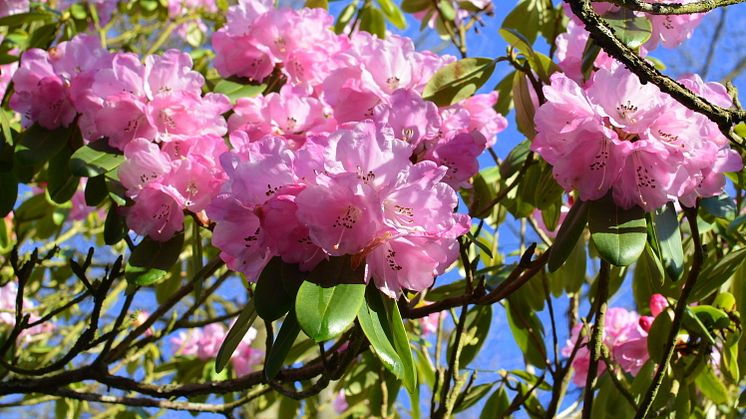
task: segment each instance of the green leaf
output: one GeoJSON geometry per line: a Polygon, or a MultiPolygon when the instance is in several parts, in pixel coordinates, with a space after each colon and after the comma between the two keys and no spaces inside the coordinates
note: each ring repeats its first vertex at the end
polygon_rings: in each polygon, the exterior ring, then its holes
{"type": "Polygon", "coordinates": [[[104,243],[111,246],[120,242],[124,237],[127,231],[125,221],[118,211],[118,206],[113,204],[112,204],[108,211],[104,226],[104,243]]]}
{"type": "Polygon", "coordinates": [[[647,231],[644,211],[639,206],[624,210],[616,205],[611,194],[607,194],[604,198],[589,203],[589,227],[591,234],[591,239],[602,258],[613,265],[620,266],[627,266],[635,262],[644,250],[647,238],[647,231]]]}
{"type": "Polygon", "coordinates": [[[294,295],[289,295],[282,283],[282,268],[284,263],[280,257],[277,256],[272,258],[262,271],[258,278],[255,290],[255,303],[257,314],[263,319],[270,322],[280,318],[284,315],[293,307],[294,295]]]}
{"type": "Polygon", "coordinates": [[[86,205],[94,207],[100,204],[108,195],[108,191],[106,187],[105,177],[102,174],[88,179],[85,186],[85,197],[86,205]]]}
{"type": "Polygon", "coordinates": [[[480,419],[491,419],[500,417],[504,417],[504,413],[508,408],[510,404],[510,401],[503,385],[501,385],[487,400],[480,415],[480,419]]]}
{"type": "Polygon", "coordinates": [[[416,371],[406,335],[396,302],[383,296],[375,287],[367,287],[365,294],[365,303],[361,306],[357,316],[362,329],[369,341],[374,352],[386,368],[402,381],[410,394],[416,390],[416,371]]]}
{"type": "Polygon", "coordinates": [[[107,139],[103,138],[89,143],[78,149],[72,156],[69,163],[71,172],[77,176],[84,177],[95,177],[106,173],[115,170],[125,159],[121,151],[109,146],[107,139]]]}
{"type": "Polygon", "coordinates": [[[711,345],[715,344],[715,340],[707,327],[700,317],[693,312],[691,307],[687,307],[684,312],[682,323],[685,329],[689,332],[706,340],[711,345]]]}
{"type": "Polygon", "coordinates": [[[438,70],[424,88],[423,94],[423,98],[433,102],[439,106],[448,106],[467,98],[471,96],[490,78],[495,67],[495,60],[488,58],[466,58],[446,65],[438,70]]]}
{"type": "Polygon", "coordinates": [[[336,22],[335,23],[334,30],[336,34],[341,34],[351,20],[357,10],[357,6],[356,2],[352,2],[345,7],[339,14],[336,22]]]}
{"type": "Polygon", "coordinates": [[[619,10],[607,13],[602,16],[619,40],[631,49],[636,49],[640,47],[648,41],[652,33],[652,25],[649,19],[645,16],[637,16],[633,11],[623,8],[619,10]]]}
{"type": "Polygon", "coordinates": [[[672,323],[668,309],[655,317],[655,319],[648,332],[647,343],[648,352],[651,359],[657,363],[662,359],[664,354],[663,351],[667,343],[669,334],[672,327],[672,323]]]}
{"type": "Polygon", "coordinates": [[[575,247],[587,223],[589,208],[588,202],[577,200],[570,209],[558,232],[551,249],[548,262],[548,268],[550,272],[555,272],[563,265],[575,247]]]}
{"type": "Polygon", "coordinates": [[[669,202],[666,206],[656,211],[654,226],[664,267],[671,279],[675,281],[679,279],[683,273],[684,257],[679,224],[673,203],[669,202]]]}
{"type": "Polygon", "coordinates": [[[541,23],[544,18],[545,8],[543,1],[529,0],[521,0],[518,4],[505,18],[502,23],[501,27],[513,29],[520,33],[528,40],[529,44],[533,44],[537,37],[541,23]]]}
{"type": "Polygon", "coordinates": [[[381,10],[371,6],[364,7],[360,13],[360,24],[359,29],[371,33],[382,39],[385,38],[386,27],[385,26],[384,16],[381,10]]]}
{"type": "Polygon", "coordinates": [[[399,29],[405,29],[407,25],[404,17],[400,9],[394,4],[392,0],[377,0],[378,4],[380,5],[381,9],[385,16],[393,25],[399,29]]]}
{"type": "Polygon", "coordinates": [[[500,175],[502,179],[508,179],[518,172],[531,152],[530,148],[531,144],[530,140],[523,140],[511,150],[503,161],[500,166],[500,175]]]}
{"type": "Polygon", "coordinates": [[[13,210],[18,196],[18,181],[12,171],[0,169],[0,191],[3,191],[0,194],[0,218],[4,217],[13,210]]]}
{"type": "Polygon", "coordinates": [[[536,135],[534,120],[535,109],[532,101],[526,76],[520,72],[514,73],[513,88],[513,100],[516,114],[515,114],[518,130],[526,136],[531,141],[536,135]]]}
{"type": "Polygon", "coordinates": [[[353,322],[358,311],[364,300],[365,288],[364,280],[365,266],[362,265],[353,270],[351,266],[351,257],[335,257],[327,261],[322,261],[309,275],[306,281],[301,284],[295,300],[295,311],[302,330],[316,342],[322,342],[333,338],[339,335],[353,322]]]}
{"type": "Polygon", "coordinates": [[[68,140],[75,128],[74,126],[67,128],[61,127],[53,130],[49,130],[35,124],[24,132],[22,137],[19,143],[16,147],[16,158],[21,164],[28,165],[40,165],[46,162],[53,156],[59,152],[68,142],[68,140]]]}
{"type": "Polygon", "coordinates": [[[142,286],[155,284],[164,278],[173,265],[178,260],[184,244],[184,234],[180,233],[165,242],[158,242],[146,236],[133,250],[125,269],[125,277],[129,283],[142,286]]]}
{"type": "Polygon", "coordinates": [[[507,319],[514,340],[523,353],[526,363],[542,368],[545,366],[546,354],[546,347],[544,346],[543,329],[542,325],[535,312],[517,307],[514,301],[505,302],[507,319]]]}
{"type": "Polygon", "coordinates": [[[76,192],[80,183],[80,178],[73,175],[70,171],[68,163],[73,151],[69,146],[65,146],[54,156],[53,156],[49,162],[47,173],[47,191],[52,201],[59,204],[64,203],[70,200],[76,192]]]}
{"type": "Polygon", "coordinates": [[[432,0],[403,0],[401,3],[401,7],[404,12],[409,13],[414,13],[422,11],[427,9],[432,6],[432,0]]]}
{"type": "Polygon", "coordinates": [[[515,71],[507,74],[497,85],[494,90],[498,91],[498,100],[494,107],[495,111],[506,117],[510,111],[512,103],[512,96],[513,80],[515,71]]]}
{"type": "Polygon", "coordinates": [[[700,271],[699,280],[694,287],[691,299],[695,301],[700,300],[720,288],[720,286],[733,276],[736,271],[743,265],[746,258],[746,248],[741,248],[730,253],[720,259],[712,258],[706,258],[701,273],[700,271]]]}
{"type": "Polygon", "coordinates": [[[329,5],[328,4],[328,0],[306,0],[304,7],[307,8],[322,8],[320,9],[328,10],[329,5]]]}
{"type": "Polygon", "coordinates": [[[33,22],[40,21],[49,21],[54,19],[55,15],[51,13],[42,11],[35,11],[31,12],[14,14],[0,18],[0,26],[10,27],[14,27],[33,22]]]}
{"type": "Polygon", "coordinates": [[[279,372],[293,345],[301,329],[294,311],[290,311],[283,321],[277,336],[265,360],[264,373],[265,377],[269,380],[273,379],[279,372]]]}
{"type": "Polygon", "coordinates": [[[518,31],[512,28],[504,28],[499,30],[500,34],[507,43],[520,51],[527,59],[531,69],[536,73],[541,81],[548,84],[552,73],[560,71],[559,67],[548,57],[542,54],[535,52],[531,46],[531,42],[518,31]]]}
{"type": "Polygon", "coordinates": [[[737,213],[737,211],[734,200],[725,193],[720,194],[722,195],[700,199],[700,206],[708,213],[718,218],[729,220],[733,220],[737,213]]]}
{"type": "Polygon", "coordinates": [[[729,398],[726,387],[713,371],[712,367],[708,365],[695,379],[695,383],[697,387],[702,393],[706,397],[717,405],[723,405],[727,403],[729,398]]]}
{"type": "Polygon", "coordinates": [[[238,99],[258,96],[264,91],[267,86],[266,84],[261,84],[257,85],[240,83],[228,80],[220,80],[213,89],[215,93],[221,93],[227,96],[234,105],[238,99]]]}
{"type": "Polygon", "coordinates": [[[464,397],[462,402],[455,408],[454,413],[461,412],[469,408],[474,405],[487,395],[494,385],[494,383],[487,383],[485,384],[481,384],[470,388],[464,397]]]}
{"type": "MultiPolygon", "coordinates": [[[[463,333],[463,344],[459,359],[459,366],[465,367],[476,357],[487,338],[490,329],[492,317],[492,309],[490,305],[480,306],[477,305],[467,312],[463,333]]],[[[452,348],[455,342],[455,330],[449,338],[449,347],[452,348]]]]}
{"type": "Polygon", "coordinates": [[[254,300],[250,300],[242,310],[235,322],[231,327],[216,356],[215,363],[215,371],[219,373],[224,369],[238,345],[246,334],[255,320],[257,316],[254,304],[254,300]]]}
{"type": "Polygon", "coordinates": [[[729,327],[730,323],[730,318],[726,312],[713,306],[701,304],[700,305],[688,308],[709,330],[714,329],[725,329],[729,327]]]}
{"type": "Polygon", "coordinates": [[[722,370],[726,372],[733,382],[738,383],[741,377],[738,362],[738,344],[741,337],[741,330],[736,331],[728,334],[723,346],[722,357],[722,370]]]}

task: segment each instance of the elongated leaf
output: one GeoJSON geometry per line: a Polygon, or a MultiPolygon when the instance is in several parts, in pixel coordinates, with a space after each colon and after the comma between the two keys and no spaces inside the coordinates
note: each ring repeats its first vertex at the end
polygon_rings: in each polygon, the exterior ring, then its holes
{"type": "Polygon", "coordinates": [[[360,29],[375,35],[381,39],[385,38],[385,34],[386,30],[383,12],[377,8],[370,6],[366,6],[360,13],[360,29]]]}
{"type": "Polygon", "coordinates": [[[519,131],[525,135],[531,141],[536,135],[534,124],[534,117],[535,111],[526,77],[523,73],[517,71],[514,75],[513,86],[513,99],[516,115],[516,120],[519,131]]]}
{"type": "Polygon", "coordinates": [[[672,322],[668,312],[664,311],[656,317],[648,332],[647,343],[648,352],[651,359],[657,363],[663,358],[663,349],[665,348],[672,325],[672,322]]]}
{"type": "Polygon", "coordinates": [[[219,373],[224,369],[238,345],[246,334],[255,320],[257,316],[253,300],[249,300],[241,312],[233,325],[229,331],[218,352],[215,362],[215,371],[219,373]]]}
{"type": "Polygon", "coordinates": [[[741,376],[738,361],[738,344],[741,337],[741,331],[736,331],[727,335],[727,338],[723,346],[722,370],[726,372],[734,382],[739,382],[741,376]]]}
{"type": "Polygon", "coordinates": [[[270,380],[274,378],[279,372],[288,354],[301,330],[294,311],[290,311],[283,321],[277,336],[266,358],[264,373],[266,378],[270,380]]]}
{"type": "Polygon", "coordinates": [[[359,310],[357,318],[364,333],[370,342],[372,350],[388,370],[403,382],[410,373],[410,367],[403,362],[401,357],[395,348],[394,341],[394,334],[384,300],[379,291],[373,287],[368,287],[365,293],[365,302],[359,310]]]}
{"type": "Polygon", "coordinates": [[[405,29],[407,25],[404,17],[401,11],[392,0],[376,0],[381,7],[381,9],[385,16],[393,25],[399,29],[405,29]]]}
{"type": "Polygon", "coordinates": [[[683,273],[684,257],[679,224],[673,204],[669,202],[666,206],[656,212],[655,221],[655,230],[659,245],[664,267],[671,279],[675,281],[679,279],[683,273]]]}
{"type": "Polygon", "coordinates": [[[392,299],[386,298],[383,301],[385,307],[390,316],[390,323],[393,334],[393,339],[394,347],[402,362],[404,370],[402,381],[410,394],[415,393],[417,389],[417,371],[409,342],[410,340],[404,327],[403,321],[396,301],[392,299]]]}
{"type": "Polygon", "coordinates": [[[461,412],[469,408],[474,405],[487,395],[494,385],[494,383],[485,383],[472,387],[465,396],[461,404],[456,407],[454,413],[461,412]]]}
{"type": "Polygon", "coordinates": [[[101,203],[108,195],[105,178],[102,174],[88,179],[85,188],[85,197],[86,205],[94,207],[101,203]]]}
{"type": "Polygon", "coordinates": [[[4,217],[13,210],[18,194],[18,181],[12,171],[0,169],[0,218],[4,217]]]}
{"type": "Polygon", "coordinates": [[[718,289],[724,283],[743,265],[746,260],[746,248],[742,248],[731,252],[721,259],[708,258],[705,262],[699,277],[700,279],[696,284],[692,292],[692,300],[698,300],[707,296],[718,289]]]}
{"type": "MultiPolygon", "coordinates": [[[[486,306],[475,306],[467,313],[463,333],[463,344],[459,360],[459,365],[465,367],[476,357],[487,338],[488,333],[491,325],[492,315],[492,307],[488,305],[486,306]]],[[[453,348],[455,333],[452,333],[449,340],[449,347],[453,348]]]]}
{"type": "Polygon", "coordinates": [[[540,53],[535,52],[531,46],[531,42],[518,31],[512,28],[503,28],[499,30],[500,35],[505,39],[507,43],[520,51],[526,58],[532,70],[535,71],[541,81],[545,83],[549,83],[549,77],[555,72],[560,71],[559,67],[548,57],[540,53]]]}
{"type": "Polygon", "coordinates": [[[504,412],[508,409],[510,402],[507,393],[502,385],[487,399],[479,419],[489,419],[499,417],[503,417],[504,412]]]}
{"type": "Polygon", "coordinates": [[[13,14],[0,18],[0,27],[4,26],[9,27],[14,27],[33,22],[38,21],[46,21],[54,19],[55,15],[51,13],[42,11],[35,11],[23,13],[13,14]]]}
{"type": "Polygon", "coordinates": [[[448,106],[471,96],[488,80],[495,68],[495,64],[494,60],[487,58],[466,58],[447,65],[438,70],[424,88],[423,94],[423,98],[433,102],[439,106],[448,106]]]}
{"type": "Polygon", "coordinates": [[[611,28],[618,39],[631,49],[637,49],[648,41],[652,33],[652,25],[649,19],[644,16],[637,16],[633,11],[623,8],[622,9],[604,14],[603,17],[611,28]]]}
{"type": "Polygon", "coordinates": [[[146,237],[135,247],[125,269],[125,277],[129,283],[143,286],[157,283],[166,276],[168,272],[179,257],[184,244],[184,233],[176,235],[166,242],[159,242],[146,237]]]}
{"type": "Polygon", "coordinates": [[[39,165],[46,162],[66,145],[74,127],[66,128],[62,127],[52,130],[45,129],[37,125],[34,125],[25,131],[19,143],[16,147],[16,157],[21,164],[28,165],[39,165]]]}
{"type": "Polygon", "coordinates": [[[613,265],[620,266],[626,266],[635,262],[644,250],[647,238],[646,222],[644,216],[644,211],[637,206],[626,210],[618,207],[609,193],[608,195],[599,200],[590,202],[589,213],[589,228],[591,232],[591,239],[602,258],[613,265]]]}
{"type": "Polygon", "coordinates": [[[234,105],[238,99],[243,98],[254,97],[262,93],[266,89],[266,84],[255,85],[251,84],[244,84],[229,80],[221,80],[214,86],[214,92],[225,94],[234,105]]]}
{"type": "Polygon", "coordinates": [[[363,280],[365,273],[365,265],[353,270],[351,266],[351,261],[349,257],[340,257],[321,262],[309,275],[308,279],[300,285],[295,301],[295,311],[302,330],[316,342],[322,342],[338,336],[353,322],[358,311],[364,300],[365,286],[363,280]]]}
{"type": "Polygon", "coordinates": [[[257,314],[266,321],[273,321],[280,318],[292,308],[294,300],[294,296],[289,294],[282,285],[282,266],[284,263],[280,257],[276,256],[267,264],[259,276],[255,290],[255,303],[257,314]]]}
{"type": "Polygon", "coordinates": [[[93,177],[107,173],[115,169],[124,161],[124,157],[121,151],[109,146],[106,139],[100,139],[85,145],[77,150],[72,156],[69,163],[71,172],[77,176],[84,177],[93,177]]]}
{"type": "Polygon", "coordinates": [[[711,400],[713,402],[718,405],[724,404],[728,402],[728,393],[726,387],[713,371],[712,367],[708,365],[695,379],[695,383],[704,396],[711,400]]]}
{"type": "Polygon", "coordinates": [[[119,213],[117,205],[112,204],[107,214],[104,227],[104,242],[108,245],[113,245],[121,241],[126,233],[126,227],[124,219],[119,213]]]}
{"type": "Polygon", "coordinates": [[[564,263],[575,247],[587,223],[589,206],[587,202],[581,201],[576,201],[570,209],[565,219],[561,225],[551,249],[548,262],[548,268],[551,273],[558,270],[564,263]]]}
{"type": "Polygon", "coordinates": [[[54,156],[53,156],[49,162],[47,173],[48,182],[47,183],[47,191],[52,201],[60,204],[69,201],[75,193],[80,183],[80,178],[72,174],[68,166],[69,159],[73,152],[70,147],[66,145],[54,156]]]}
{"type": "Polygon", "coordinates": [[[432,6],[432,0],[403,0],[401,3],[402,10],[408,13],[414,13],[422,11],[432,6]]]}

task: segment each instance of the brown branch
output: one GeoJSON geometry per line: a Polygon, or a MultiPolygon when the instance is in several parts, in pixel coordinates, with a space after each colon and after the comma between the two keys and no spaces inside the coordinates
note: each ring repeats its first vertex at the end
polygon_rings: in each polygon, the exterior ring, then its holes
{"type": "Polygon", "coordinates": [[[677,15],[705,13],[715,9],[741,3],[746,0],[704,0],[687,4],[679,3],[650,3],[637,0],[605,0],[608,2],[625,8],[631,10],[643,12],[654,15],[677,15]]]}
{"type": "Polygon", "coordinates": [[[652,83],[686,107],[705,116],[718,125],[722,133],[737,142],[730,132],[733,125],[739,122],[746,121],[746,112],[738,109],[727,109],[712,104],[703,98],[693,93],[676,80],[664,75],[651,64],[624,45],[614,34],[614,32],[602,18],[594,12],[590,0],[566,0],[570,6],[573,12],[584,24],[586,29],[597,44],[608,54],[627,66],[633,73],[637,75],[642,83],[652,83]]]}

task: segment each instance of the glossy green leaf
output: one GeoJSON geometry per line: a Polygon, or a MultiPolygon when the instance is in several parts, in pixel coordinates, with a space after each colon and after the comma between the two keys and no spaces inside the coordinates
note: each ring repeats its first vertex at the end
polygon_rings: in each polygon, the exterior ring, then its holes
{"type": "Polygon", "coordinates": [[[711,366],[707,366],[695,379],[695,383],[697,387],[702,393],[703,395],[716,404],[723,404],[727,403],[729,398],[726,387],[714,372],[711,366]]]}
{"type": "Polygon", "coordinates": [[[494,106],[495,111],[506,117],[510,111],[512,103],[512,90],[514,75],[515,71],[507,74],[497,85],[494,90],[498,92],[498,98],[497,102],[494,106]]]}
{"type": "Polygon", "coordinates": [[[264,373],[266,378],[269,380],[273,379],[279,372],[293,345],[301,329],[294,311],[290,311],[283,321],[280,329],[265,360],[264,373]]]}
{"type": "Polygon", "coordinates": [[[10,27],[14,27],[29,23],[40,21],[49,21],[55,19],[55,14],[43,11],[34,11],[30,12],[13,14],[0,18],[0,26],[10,27]]]}
{"type": "Polygon", "coordinates": [[[88,179],[86,183],[84,196],[85,196],[86,205],[93,207],[98,206],[108,195],[108,191],[106,187],[105,177],[102,174],[88,179]]]}
{"type": "Polygon", "coordinates": [[[551,249],[548,262],[548,268],[550,272],[557,271],[565,262],[575,247],[587,223],[588,218],[589,206],[587,202],[577,200],[570,209],[558,232],[551,249]]]}
{"type": "Polygon", "coordinates": [[[512,28],[504,28],[499,30],[500,34],[507,43],[515,48],[525,56],[531,69],[538,75],[539,80],[545,83],[549,83],[551,74],[561,70],[550,58],[543,54],[534,51],[531,46],[531,42],[518,31],[512,28]]]}
{"type": "Polygon", "coordinates": [[[534,312],[516,307],[512,301],[510,304],[506,303],[506,311],[508,323],[514,339],[524,356],[526,363],[539,367],[544,367],[546,358],[546,349],[543,336],[543,326],[534,312]]]}
{"type": "Polygon", "coordinates": [[[326,10],[328,10],[329,5],[328,4],[328,0],[306,0],[304,7],[309,8],[320,8],[326,10]]]}
{"type": "MultiPolygon", "coordinates": [[[[518,130],[531,141],[536,135],[534,120],[535,111],[530,92],[530,88],[525,75],[519,71],[514,74],[513,87],[513,101],[515,109],[515,114],[518,130]]],[[[536,187],[536,184],[531,185],[536,187]]]]}
{"type": "Polygon", "coordinates": [[[377,0],[378,5],[379,4],[384,15],[393,25],[399,29],[405,29],[407,25],[404,17],[401,11],[392,0],[377,0]]]}
{"type": "Polygon", "coordinates": [[[433,3],[431,0],[403,0],[401,3],[401,7],[404,12],[410,13],[414,13],[422,11],[431,7],[433,3]]]}
{"type": "Polygon", "coordinates": [[[726,372],[733,382],[739,382],[741,375],[738,362],[739,352],[738,354],[739,343],[741,336],[741,330],[736,331],[728,334],[726,339],[723,345],[722,358],[721,362],[722,366],[722,370],[726,372]]]}
{"type": "Polygon", "coordinates": [[[487,399],[480,415],[480,419],[490,419],[504,417],[504,412],[508,409],[510,402],[507,393],[502,385],[487,399]]]}
{"type": "Polygon", "coordinates": [[[341,334],[354,320],[364,300],[365,290],[364,278],[365,266],[362,265],[352,270],[350,257],[337,257],[320,263],[309,275],[306,281],[301,284],[295,299],[295,311],[302,330],[316,342],[322,342],[333,338],[341,334]]]}
{"type": "Polygon", "coordinates": [[[706,341],[711,345],[715,344],[715,340],[710,331],[710,330],[703,321],[703,318],[695,314],[691,309],[691,307],[687,307],[684,312],[682,323],[683,327],[692,334],[698,336],[706,341]]]}
{"type": "Polygon", "coordinates": [[[124,218],[119,214],[118,207],[112,204],[108,211],[104,226],[104,242],[108,245],[113,245],[119,243],[124,237],[127,231],[124,218]]]}
{"type": "Polygon", "coordinates": [[[505,18],[502,23],[502,28],[510,28],[515,30],[523,35],[528,40],[529,44],[533,44],[537,37],[540,30],[540,27],[547,18],[546,14],[547,10],[544,2],[540,0],[521,0],[505,18]]]}
{"type": "Polygon", "coordinates": [[[718,218],[729,220],[733,220],[737,213],[737,209],[734,200],[725,193],[720,194],[722,195],[704,198],[700,199],[700,207],[708,213],[718,218]]]}
{"type": "Polygon", "coordinates": [[[229,80],[220,80],[213,89],[215,93],[221,93],[227,96],[234,105],[238,99],[254,97],[259,95],[267,88],[266,84],[261,84],[257,85],[241,83],[229,80]]]}
{"type": "Polygon", "coordinates": [[[743,265],[746,258],[746,248],[742,248],[731,252],[719,259],[713,258],[706,258],[698,280],[692,292],[692,300],[698,300],[707,296],[718,289],[724,283],[743,265]]]}
{"type": "Polygon", "coordinates": [[[142,286],[155,284],[163,279],[171,268],[178,260],[184,245],[184,233],[177,234],[166,242],[158,242],[146,236],[133,250],[125,269],[125,277],[129,283],[142,286]]]}
{"type": "Polygon", "coordinates": [[[375,35],[381,39],[385,38],[385,34],[386,30],[383,12],[377,8],[370,6],[366,6],[360,13],[360,30],[368,32],[375,35]]]}
{"type": "Polygon", "coordinates": [[[284,263],[280,257],[276,256],[271,259],[262,271],[257,281],[254,296],[255,305],[258,316],[267,321],[273,321],[285,315],[293,306],[295,300],[294,295],[290,295],[282,285],[282,266],[284,263]]]}
{"type": "Polygon", "coordinates": [[[403,360],[401,355],[397,349],[397,338],[392,326],[392,308],[387,306],[395,306],[395,302],[386,303],[380,292],[375,287],[368,287],[365,293],[365,303],[360,308],[357,318],[364,333],[368,339],[372,349],[384,366],[388,370],[403,382],[409,391],[413,393],[416,382],[414,365],[408,365],[407,361],[403,360]]]}
{"type": "Polygon", "coordinates": [[[726,312],[710,305],[700,304],[700,305],[688,308],[708,329],[726,329],[730,324],[730,318],[726,312]]]}
{"type": "Polygon", "coordinates": [[[667,274],[675,281],[679,279],[683,273],[684,257],[681,236],[678,219],[673,204],[669,202],[667,205],[657,211],[655,215],[655,231],[658,242],[663,264],[667,274]]]}
{"type": "Polygon", "coordinates": [[[393,345],[402,363],[404,369],[402,377],[399,377],[402,381],[410,394],[417,392],[417,370],[412,353],[412,350],[409,344],[410,340],[405,328],[397,303],[394,299],[386,298],[382,297],[384,306],[389,315],[389,320],[393,336],[393,345]]]}
{"type": "Polygon", "coordinates": [[[67,145],[54,156],[49,161],[47,172],[47,191],[52,201],[59,204],[64,203],[70,200],[76,192],[80,183],[80,178],[71,173],[68,163],[73,150],[67,145]]]}
{"type": "Polygon", "coordinates": [[[18,196],[18,181],[16,178],[14,173],[10,170],[6,170],[0,169],[0,218],[4,217],[13,210],[18,196]]]}
{"type": "Polygon", "coordinates": [[[62,127],[52,130],[46,129],[35,124],[24,132],[20,141],[16,148],[16,158],[21,164],[28,165],[37,165],[45,163],[62,149],[68,142],[74,127],[66,128],[62,127]]]}
{"type": "Polygon", "coordinates": [[[619,40],[631,49],[636,49],[640,47],[648,41],[652,33],[652,25],[649,19],[645,16],[637,16],[633,11],[622,8],[619,10],[607,13],[602,16],[619,40]]]}
{"type": "Polygon", "coordinates": [[[108,145],[108,140],[104,138],[91,142],[78,149],[72,156],[69,163],[70,169],[73,174],[83,177],[93,177],[104,174],[116,169],[124,160],[124,156],[121,151],[108,145]]]}
{"type": "MultiPolygon", "coordinates": [[[[459,365],[465,367],[476,357],[486,340],[490,329],[492,317],[492,309],[490,305],[480,306],[478,305],[470,309],[467,314],[462,334],[463,343],[459,360],[459,365]]],[[[449,338],[449,347],[453,348],[455,335],[455,330],[449,338]]]]}
{"type": "Polygon", "coordinates": [[[531,151],[530,149],[531,143],[529,140],[524,140],[519,143],[511,150],[503,161],[500,166],[500,175],[502,179],[508,179],[518,172],[523,165],[531,151]]]}
{"type": "Polygon", "coordinates": [[[657,363],[662,359],[664,354],[663,351],[667,343],[669,334],[672,327],[672,321],[667,310],[656,316],[648,332],[647,343],[648,352],[651,359],[657,363]]]}
{"type": "Polygon", "coordinates": [[[633,207],[629,209],[623,209],[617,206],[610,193],[600,200],[589,202],[589,210],[588,214],[591,239],[602,258],[611,264],[618,266],[628,266],[636,261],[645,248],[647,237],[647,231],[644,211],[638,207],[633,207]]]}
{"type": "Polygon", "coordinates": [[[346,27],[352,19],[355,14],[357,10],[357,5],[354,1],[346,6],[339,14],[335,23],[334,29],[335,33],[340,34],[344,31],[346,27]]]}
{"type": "Polygon", "coordinates": [[[471,96],[488,80],[495,68],[495,60],[488,58],[466,58],[446,65],[438,70],[424,88],[423,94],[423,98],[433,102],[439,106],[448,106],[471,96]]]}
{"type": "Polygon", "coordinates": [[[255,320],[257,316],[253,300],[249,300],[228,332],[225,339],[221,345],[215,360],[215,371],[219,373],[224,369],[238,345],[246,334],[255,320]]]}
{"type": "Polygon", "coordinates": [[[492,390],[494,383],[487,383],[473,386],[465,395],[461,403],[454,409],[454,413],[461,412],[471,407],[477,403],[488,394],[490,390],[492,390]]]}

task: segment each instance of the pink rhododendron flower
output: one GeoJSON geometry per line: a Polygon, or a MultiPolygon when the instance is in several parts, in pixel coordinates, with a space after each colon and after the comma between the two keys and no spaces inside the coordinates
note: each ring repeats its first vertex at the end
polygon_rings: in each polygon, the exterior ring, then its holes
{"type": "Polygon", "coordinates": [[[436,333],[442,312],[431,313],[425,317],[420,319],[420,323],[422,330],[423,335],[432,334],[436,333]]]}
{"type": "MultiPolygon", "coordinates": [[[[615,201],[620,207],[629,208],[636,205],[651,211],[676,198],[690,206],[698,196],[704,197],[718,195],[724,186],[724,172],[742,168],[740,157],[729,148],[721,133],[705,118],[694,114],[650,84],[643,85],[636,76],[620,65],[614,65],[612,69],[599,69],[584,88],[560,72],[551,76],[551,84],[543,89],[547,101],[536,111],[535,120],[538,133],[531,147],[553,166],[554,178],[568,191],[577,189],[582,200],[594,200],[602,197],[611,189],[615,201]]],[[[724,92],[713,84],[705,85],[700,79],[685,79],[703,93],[725,102],[724,92]]]]}
{"type": "MultiPolygon", "coordinates": [[[[16,316],[15,317],[16,307],[16,301],[18,293],[18,287],[16,283],[12,281],[0,287],[0,325],[4,324],[11,328],[15,326],[16,316]]],[[[45,333],[51,331],[54,327],[53,323],[47,321],[22,331],[19,337],[26,341],[30,340],[35,335],[45,333]]],[[[29,314],[29,323],[33,323],[40,320],[40,316],[33,312],[24,311],[24,314],[29,314]]],[[[25,310],[33,309],[34,304],[24,298],[21,306],[25,310]]]]}
{"type": "Polygon", "coordinates": [[[340,414],[344,413],[349,407],[348,403],[345,396],[345,390],[343,389],[338,392],[336,396],[332,402],[332,406],[336,414],[340,414]]]}
{"type": "MultiPolygon", "coordinates": [[[[190,329],[186,332],[182,332],[171,338],[171,343],[174,347],[176,355],[191,357],[195,357],[203,361],[214,359],[227,335],[227,331],[224,325],[217,323],[213,323],[201,328],[190,329]]],[[[249,328],[230,358],[231,363],[237,376],[246,375],[263,360],[263,351],[250,347],[258,332],[253,328],[249,328]]]]}

